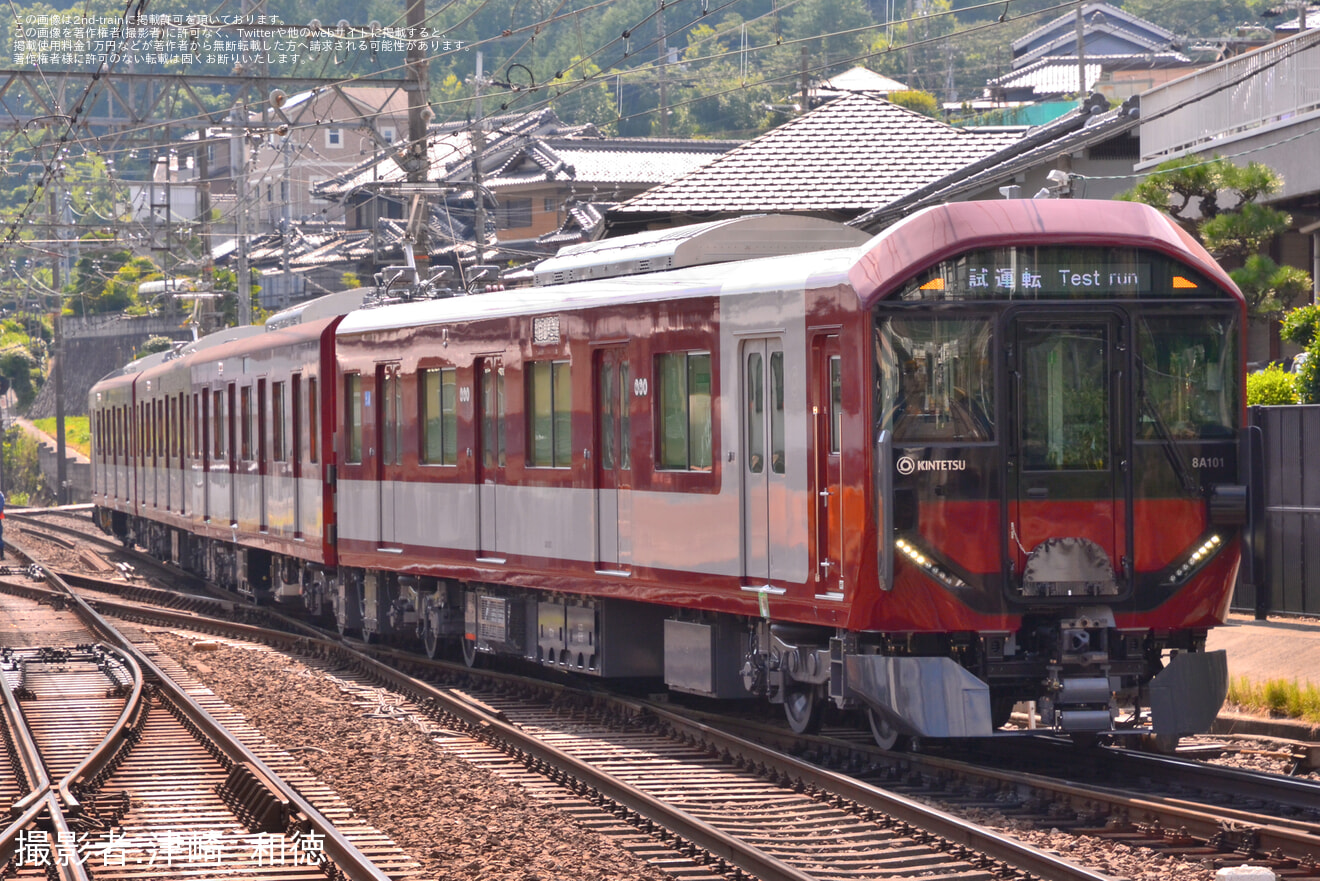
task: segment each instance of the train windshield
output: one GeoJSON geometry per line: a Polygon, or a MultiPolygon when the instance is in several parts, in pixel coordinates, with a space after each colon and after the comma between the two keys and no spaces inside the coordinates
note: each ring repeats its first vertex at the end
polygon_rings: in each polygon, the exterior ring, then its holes
{"type": "Polygon", "coordinates": [[[1198,318],[1183,316],[1143,317],[1137,327],[1139,397],[1141,406],[1137,424],[1138,438],[1149,440],[1158,439],[1231,438],[1237,419],[1239,402],[1236,375],[1238,334],[1236,320],[1227,316],[1206,316],[1198,318]]]}
{"type": "Polygon", "coordinates": [[[923,315],[884,318],[877,333],[877,357],[880,374],[882,427],[891,430],[896,441],[940,442],[945,441],[972,442],[993,440],[995,406],[991,347],[993,322],[985,318],[957,319],[923,315]]]}
{"type": "Polygon", "coordinates": [[[1009,437],[1023,452],[1025,465],[1042,470],[1110,470],[1117,437],[1111,437],[1115,418],[1131,412],[1135,418],[1135,439],[1164,442],[1232,438],[1239,414],[1239,301],[1194,269],[1163,254],[1135,248],[1050,245],[1023,245],[975,250],[929,267],[874,306],[876,430],[889,430],[898,444],[1002,442],[1009,437]]]}

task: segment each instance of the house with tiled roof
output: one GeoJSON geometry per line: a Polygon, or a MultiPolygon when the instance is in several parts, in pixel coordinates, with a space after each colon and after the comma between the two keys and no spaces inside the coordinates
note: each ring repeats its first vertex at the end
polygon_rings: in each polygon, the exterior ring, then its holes
{"type": "MultiPolygon", "coordinates": [[[[287,298],[267,295],[277,290],[285,261],[309,297],[340,289],[345,272],[367,282],[381,266],[400,264],[417,236],[409,229],[413,190],[425,189],[429,215],[425,218],[427,254],[432,264],[462,267],[488,262],[519,262],[598,235],[605,208],[702,164],[742,142],[607,138],[591,125],[566,125],[550,109],[533,113],[486,118],[480,155],[481,192],[485,193],[485,250],[479,255],[475,244],[476,206],[473,183],[475,126],[465,121],[430,126],[428,138],[429,174],[425,183],[410,186],[393,149],[380,149],[314,185],[311,196],[344,218],[345,226],[329,226],[315,219],[295,221],[287,231],[277,230],[252,240],[248,260],[261,276],[263,306],[287,305],[287,298]]],[[[230,251],[215,254],[217,265],[232,264],[235,255],[230,251]]]]}
{"type": "MultiPolygon", "coordinates": [[[[590,217],[590,211],[571,219],[569,207],[587,203],[616,203],[686,173],[741,143],[730,141],[604,137],[593,125],[566,125],[549,108],[529,115],[488,119],[479,162],[482,189],[486,195],[486,240],[493,247],[540,250],[536,240],[559,233],[568,221],[580,222],[590,217]]],[[[474,126],[467,122],[436,127],[429,141],[431,163],[428,181],[445,194],[432,199],[432,211],[467,232],[458,241],[472,242],[476,208],[473,186],[474,126]]],[[[322,183],[316,190],[322,198],[345,203],[349,229],[368,228],[380,218],[404,219],[409,197],[391,192],[406,176],[390,155],[379,155],[359,164],[338,178],[322,183]]]]}
{"type": "Polygon", "coordinates": [[[1015,141],[1017,133],[982,133],[956,128],[867,93],[852,93],[825,104],[707,162],[684,176],[645,191],[606,212],[611,235],[754,213],[804,214],[844,222],[954,171],[1015,141]]]}
{"type": "Polygon", "coordinates": [[[1188,72],[1195,62],[1180,51],[1173,33],[1107,3],[1093,2],[1081,6],[1082,34],[1079,53],[1076,10],[1071,10],[1013,42],[1012,71],[987,82],[986,96],[1003,103],[1042,102],[1068,95],[1097,91],[1119,101],[1188,72]]]}
{"type": "Polygon", "coordinates": [[[1014,142],[940,178],[915,189],[854,219],[850,224],[874,235],[916,210],[948,202],[1038,196],[1108,199],[1131,187],[1131,170],[1140,152],[1140,101],[1135,96],[1112,110],[1103,95],[1093,94],[1086,104],[1045,125],[1035,127],[1014,142]]]}

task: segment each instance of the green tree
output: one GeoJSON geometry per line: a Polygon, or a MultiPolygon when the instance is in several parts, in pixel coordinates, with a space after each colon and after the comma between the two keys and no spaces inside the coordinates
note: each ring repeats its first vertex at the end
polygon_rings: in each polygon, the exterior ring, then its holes
{"type": "Polygon", "coordinates": [[[1167,213],[1204,244],[1209,251],[1224,262],[1240,264],[1229,273],[1242,290],[1253,318],[1270,318],[1278,315],[1298,293],[1311,287],[1310,275],[1291,267],[1282,267],[1259,251],[1291,226],[1291,217],[1284,212],[1261,204],[1256,200],[1277,192],[1283,183],[1279,173],[1256,161],[1241,167],[1218,155],[1207,161],[1189,156],[1163,162],[1141,183],[1117,198],[1147,203],[1167,213]]]}
{"type": "Polygon", "coordinates": [[[1232,33],[1238,25],[1254,21],[1269,4],[1253,0],[1126,0],[1120,5],[1124,11],[1165,27],[1178,35],[1198,37],[1217,37],[1232,33]]]}
{"type": "Polygon", "coordinates": [[[941,116],[939,104],[935,96],[927,92],[915,90],[892,92],[887,98],[891,102],[927,116],[937,118],[941,116]]]}
{"type": "Polygon", "coordinates": [[[30,406],[35,398],[41,381],[40,363],[25,346],[9,346],[0,352],[0,374],[9,380],[10,388],[14,394],[19,409],[23,410],[30,406]]]}

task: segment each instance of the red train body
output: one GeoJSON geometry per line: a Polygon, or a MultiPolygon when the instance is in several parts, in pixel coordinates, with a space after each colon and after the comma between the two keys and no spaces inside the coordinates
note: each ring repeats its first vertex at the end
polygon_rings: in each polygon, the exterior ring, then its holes
{"type": "MultiPolygon", "coordinates": [[[[1143,206],[1118,202],[1009,201],[953,204],[920,213],[860,246],[635,274],[619,267],[665,247],[666,235],[631,237],[563,254],[543,270],[590,281],[364,308],[181,351],[130,365],[92,390],[96,505],[106,527],[247,592],[334,610],[340,628],[373,637],[420,638],[431,653],[455,643],[470,661],[483,653],[516,655],[551,667],[604,676],[662,676],[672,689],[717,697],[758,696],[783,705],[794,728],[811,728],[825,705],[865,711],[878,738],[989,736],[1017,701],[1035,701],[1041,726],[1074,733],[1147,732],[1174,737],[1207,728],[1227,689],[1223,654],[1204,652],[1205,630],[1223,621],[1241,557],[1247,510],[1242,464],[1245,303],[1222,269],[1170,220],[1143,206]]],[[[668,232],[692,251],[738,224],[668,232]]],[[[786,221],[751,219],[742,230],[772,229],[786,221]]]]}

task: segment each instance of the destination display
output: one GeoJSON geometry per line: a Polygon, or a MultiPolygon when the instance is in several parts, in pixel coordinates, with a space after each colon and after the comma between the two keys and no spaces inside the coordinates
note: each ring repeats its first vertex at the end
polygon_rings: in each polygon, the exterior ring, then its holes
{"type": "Polygon", "coordinates": [[[973,252],[942,263],[916,278],[899,297],[904,300],[1061,298],[1094,299],[1126,299],[1153,296],[1203,296],[1215,293],[1200,277],[1156,253],[1107,249],[1050,247],[1001,249],[973,252]]]}

